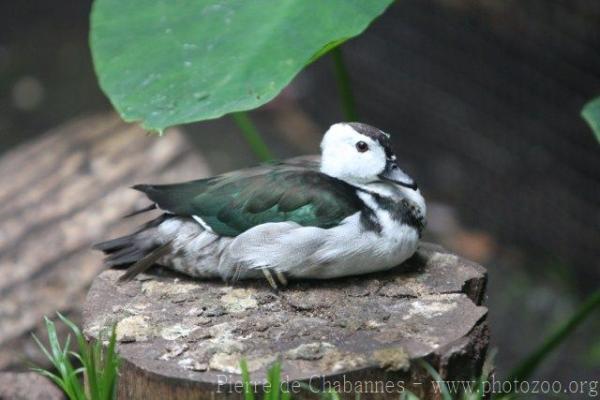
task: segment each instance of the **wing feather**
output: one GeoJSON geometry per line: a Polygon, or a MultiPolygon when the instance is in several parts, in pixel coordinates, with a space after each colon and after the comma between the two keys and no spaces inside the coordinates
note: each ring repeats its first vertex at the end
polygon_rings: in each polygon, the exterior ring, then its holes
{"type": "Polygon", "coordinates": [[[138,185],[133,187],[143,192],[162,209],[178,215],[199,217],[217,233],[224,236],[236,236],[254,226],[270,222],[292,221],[301,225],[330,228],[360,209],[361,203],[353,187],[344,182],[320,173],[314,158],[303,164],[303,159],[294,159],[294,162],[268,165],[226,174],[212,178],[171,185],[138,185]]]}

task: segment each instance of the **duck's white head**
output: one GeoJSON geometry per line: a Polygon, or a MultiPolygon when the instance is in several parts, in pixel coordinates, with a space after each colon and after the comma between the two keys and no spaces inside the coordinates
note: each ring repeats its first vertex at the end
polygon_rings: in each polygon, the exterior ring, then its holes
{"type": "Polygon", "coordinates": [[[409,189],[418,190],[415,181],[402,171],[397,163],[396,156],[391,149],[390,137],[387,133],[366,124],[351,122],[333,124],[325,134],[321,144],[322,155],[321,160],[321,172],[354,185],[361,186],[386,182],[409,189]]]}

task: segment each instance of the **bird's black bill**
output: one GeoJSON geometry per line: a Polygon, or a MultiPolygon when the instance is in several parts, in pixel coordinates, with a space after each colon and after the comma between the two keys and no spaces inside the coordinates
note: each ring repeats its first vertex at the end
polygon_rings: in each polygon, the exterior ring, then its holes
{"type": "Polygon", "coordinates": [[[384,171],[379,176],[380,179],[414,190],[418,190],[418,186],[416,182],[399,168],[399,167],[393,160],[389,160],[384,171]]]}

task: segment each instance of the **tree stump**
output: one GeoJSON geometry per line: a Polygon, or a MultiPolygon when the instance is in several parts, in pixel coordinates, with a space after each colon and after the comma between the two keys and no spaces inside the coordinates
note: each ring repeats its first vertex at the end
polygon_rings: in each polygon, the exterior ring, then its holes
{"type": "Polygon", "coordinates": [[[423,243],[415,256],[402,265],[388,272],[328,281],[295,281],[278,293],[272,292],[265,281],[244,281],[232,287],[218,281],[193,280],[159,269],[125,284],[115,283],[123,271],[109,270],[97,276],[89,292],[84,309],[85,333],[95,339],[116,323],[119,351],[123,360],[118,391],[120,399],[241,399],[240,359],[246,358],[256,392],[269,390],[263,386],[267,368],[276,360],[281,360],[282,376],[295,399],[320,398],[309,389],[300,389],[299,381],[315,389],[337,389],[343,398],[355,399],[355,392],[362,393],[361,399],[397,399],[404,387],[425,398],[438,398],[430,376],[417,360],[423,359],[440,372],[444,379],[471,379],[480,375],[488,344],[487,309],[481,305],[485,290],[486,272],[481,266],[449,253],[439,246],[423,243]]]}
{"type": "Polygon", "coordinates": [[[207,166],[180,132],[172,130],[161,138],[146,132],[138,126],[126,124],[114,113],[78,118],[56,128],[37,139],[19,146],[3,155],[0,162],[0,370],[24,368],[25,360],[41,364],[47,362],[30,337],[33,330],[43,340],[43,315],[52,317],[58,310],[77,320],[88,289],[93,279],[103,269],[101,253],[90,250],[92,243],[129,232],[141,223],[144,217],[123,219],[124,215],[149,202],[128,187],[134,184],[148,182],[170,182],[201,177],[209,174],[207,166]]]}

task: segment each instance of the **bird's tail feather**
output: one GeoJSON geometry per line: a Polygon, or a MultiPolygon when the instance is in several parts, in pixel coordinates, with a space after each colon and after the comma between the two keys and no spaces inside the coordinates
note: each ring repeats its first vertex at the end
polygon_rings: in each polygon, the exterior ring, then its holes
{"type": "Polygon", "coordinates": [[[151,204],[147,206],[129,213],[122,217],[125,218],[129,218],[143,213],[157,209],[157,205],[155,203],[151,203],[151,204]]]}
{"type": "Polygon", "coordinates": [[[125,282],[130,280],[140,273],[144,272],[158,261],[162,257],[170,253],[171,249],[171,244],[169,241],[168,243],[161,245],[145,255],[128,268],[126,272],[119,278],[118,282],[125,282]]]}
{"type": "Polygon", "coordinates": [[[104,252],[106,256],[104,261],[107,266],[111,268],[125,268],[140,261],[163,245],[157,241],[152,231],[169,217],[170,215],[164,214],[142,226],[135,232],[129,235],[98,243],[93,246],[94,249],[104,252]]]}

